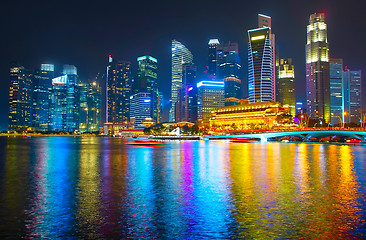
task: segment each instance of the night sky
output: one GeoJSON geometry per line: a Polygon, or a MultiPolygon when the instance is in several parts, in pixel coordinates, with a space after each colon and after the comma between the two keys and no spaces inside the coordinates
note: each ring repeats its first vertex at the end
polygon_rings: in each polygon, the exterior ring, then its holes
{"type": "MultiPolygon", "coordinates": [[[[217,38],[222,42],[238,42],[243,72],[243,94],[247,97],[247,30],[257,28],[257,14],[261,13],[272,17],[272,30],[276,35],[276,39],[280,52],[280,58],[292,58],[295,69],[296,93],[297,101],[305,101],[305,56],[306,28],[310,14],[316,12],[325,13],[328,30],[328,39],[331,57],[342,58],[346,66],[353,70],[361,69],[365,75],[366,63],[365,25],[364,8],[361,1],[258,1],[147,1],[42,1],[7,1],[1,1],[0,10],[1,53],[0,62],[0,130],[6,130],[8,121],[8,102],[9,68],[10,62],[16,60],[27,68],[39,68],[41,63],[68,64],[77,65],[81,80],[93,79],[98,72],[105,71],[108,53],[117,59],[131,61],[135,66],[137,57],[148,54],[158,58],[159,78],[159,86],[166,98],[170,97],[171,75],[171,40],[175,39],[183,43],[192,52],[199,71],[203,71],[207,63],[207,43],[210,38],[217,38]]],[[[366,93],[365,83],[362,90],[366,93]]]]}

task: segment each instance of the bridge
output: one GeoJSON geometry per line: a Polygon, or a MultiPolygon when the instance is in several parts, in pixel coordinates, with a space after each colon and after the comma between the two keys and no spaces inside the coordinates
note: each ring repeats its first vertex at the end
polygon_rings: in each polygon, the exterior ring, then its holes
{"type": "Polygon", "coordinates": [[[366,141],[366,131],[344,130],[317,130],[312,130],[289,131],[269,132],[254,133],[246,134],[228,135],[216,136],[207,136],[204,138],[208,140],[219,139],[242,138],[252,139],[256,139],[266,143],[268,139],[287,137],[298,137],[303,139],[308,140],[314,137],[318,138],[335,136],[342,137],[352,137],[358,139],[362,141],[366,141]]]}

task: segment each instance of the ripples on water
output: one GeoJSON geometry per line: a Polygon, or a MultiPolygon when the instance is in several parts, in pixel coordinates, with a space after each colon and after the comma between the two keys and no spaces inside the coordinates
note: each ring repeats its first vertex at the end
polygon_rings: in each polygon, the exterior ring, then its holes
{"type": "Polygon", "coordinates": [[[237,143],[196,141],[173,142],[161,147],[125,146],[120,139],[104,138],[43,137],[35,138],[2,138],[0,143],[0,231],[2,238],[80,238],[87,239],[94,238],[123,239],[128,238],[187,239],[284,238],[365,238],[366,226],[365,170],[366,146],[281,143],[237,143]]]}

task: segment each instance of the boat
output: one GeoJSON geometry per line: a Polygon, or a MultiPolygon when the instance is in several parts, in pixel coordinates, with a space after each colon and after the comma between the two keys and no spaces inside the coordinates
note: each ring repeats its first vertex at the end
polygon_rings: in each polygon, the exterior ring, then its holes
{"type": "Polygon", "coordinates": [[[156,146],[168,144],[165,142],[155,140],[147,139],[136,139],[133,141],[124,143],[127,145],[131,145],[146,146],[156,146]]]}

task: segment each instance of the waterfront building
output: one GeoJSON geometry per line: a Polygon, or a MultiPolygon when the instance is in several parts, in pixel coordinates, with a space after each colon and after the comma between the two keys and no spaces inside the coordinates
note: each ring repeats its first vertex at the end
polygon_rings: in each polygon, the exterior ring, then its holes
{"type": "Polygon", "coordinates": [[[352,123],[359,124],[361,119],[362,96],[361,86],[361,70],[350,70],[346,68],[343,73],[344,91],[344,110],[346,113],[344,119],[346,123],[352,123]]]}
{"type": "Polygon", "coordinates": [[[292,64],[292,60],[293,59],[290,58],[286,59],[280,59],[279,64],[278,72],[279,72],[277,81],[278,85],[276,91],[277,89],[277,101],[281,103],[283,105],[281,106],[285,106],[289,107],[291,116],[295,116],[296,115],[295,104],[295,85],[294,78],[295,80],[294,71],[294,67],[292,64]]]}
{"type": "Polygon", "coordinates": [[[149,92],[151,95],[151,118],[153,118],[156,123],[160,123],[161,119],[161,104],[159,104],[159,91],[157,87],[157,59],[151,56],[144,56],[137,58],[138,64],[137,77],[134,88],[134,93],[143,92],[149,92]]]}
{"type": "Polygon", "coordinates": [[[222,81],[210,81],[201,81],[197,83],[198,97],[197,103],[198,107],[198,119],[201,119],[203,121],[203,125],[208,126],[211,115],[211,112],[216,110],[219,108],[224,106],[224,87],[225,83],[222,81]]]}
{"type": "Polygon", "coordinates": [[[77,68],[72,65],[64,65],[63,68],[62,75],[58,77],[52,79],[51,101],[50,104],[50,121],[49,125],[51,131],[59,132],[60,131],[73,132],[79,128],[79,113],[80,105],[79,100],[77,68]]]}
{"type": "Polygon", "coordinates": [[[260,14],[258,15],[259,25],[258,23],[259,28],[248,30],[248,94],[250,102],[261,102],[274,101],[275,97],[275,62],[274,40],[274,36],[271,31],[271,17],[260,14]]]}
{"type": "Polygon", "coordinates": [[[9,118],[8,129],[17,131],[21,130],[25,130],[32,125],[31,121],[32,103],[33,94],[32,83],[34,76],[34,71],[26,69],[22,66],[16,63],[12,63],[10,70],[10,75],[9,98],[9,118]]]}
{"type": "Polygon", "coordinates": [[[135,129],[144,129],[145,127],[142,122],[147,118],[151,118],[151,93],[147,92],[139,92],[141,93],[137,93],[130,96],[130,118],[133,119],[135,129]]]}
{"type": "Polygon", "coordinates": [[[218,80],[223,80],[225,83],[225,106],[234,105],[238,103],[241,96],[241,82],[240,78],[241,74],[241,69],[240,60],[238,52],[238,43],[234,43],[230,42],[221,44],[217,48],[217,76],[218,80]]]}
{"type": "Polygon", "coordinates": [[[211,116],[210,123],[210,127],[214,130],[220,130],[224,131],[235,130],[243,130],[257,128],[270,128],[281,125],[279,120],[281,115],[285,116],[289,113],[289,109],[281,107],[281,104],[277,102],[265,102],[249,103],[249,101],[242,99],[239,105],[231,106],[226,106],[213,111],[211,116]]]}
{"type": "Polygon", "coordinates": [[[32,125],[36,131],[49,131],[49,112],[51,96],[52,84],[52,80],[55,75],[55,68],[53,64],[41,64],[41,68],[39,73],[35,75],[33,83],[33,98],[32,103],[33,101],[32,114],[32,125]]]}
{"type": "Polygon", "coordinates": [[[78,84],[79,94],[79,102],[80,106],[79,111],[79,131],[83,133],[83,132],[87,132],[87,125],[88,117],[87,119],[88,111],[88,104],[87,100],[88,92],[88,84],[86,83],[80,83],[78,84]]]}
{"type": "Polygon", "coordinates": [[[208,74],[212,80],[216,78],[217,70],[217,48],[220,44],[218,39],[210,39],[208,45],[208,74]]]}
{"type": "Polygon", "coordinates": [[[344,105],[343,96],[343,63],[342,59],[329,59],[330,79],[330,97],[331,119],[331,125],[340,124],[342,123],[339,120],[339,116],[344,122],[344,108],[343,103],[344,105]]]}
{"type": "Polygon", "coordinates": [[[99,85],[96,81],[92,81],[94,82],[89,83],[88,89],[87,102],[87,109],[88,107],[87,114],[87,131],[90,132],[95,132],[99,131],[99,127],[101,127],[101,101],[102,103],[101,96],[101,89],[99,85]]]}
{"type": "Polygon", "coordinates": [[[183,64],[182,87],[178,91],[178,96],[176,104],[176,122],[182,122],[180,121],[191,122],[196,122],[198,118],[197,117],[197,88],[196,77],[197,69],[194,64],[183,64]]]}
{"type": "Polygon", "coordinates": [[[329,51],[327,37],[327,26],[325,22],[325,17],[323,13],[315,13],[309,16],[309,24],[307,27],[306,61],[306,85],[307,107],[309,116],[318,118],[328,123],[330,122],[330,87],[329,64],[329,60],[328,53],[329,51]]]}
{"type": "Polygon", "coordinates": [[[132,81],[131,72],[131,63],[128,61],[114,61],[110,55],[109,59],[109,63],[107,67],[106,83],[107,93],[106,120],[107,122],[118,123],[128,122],[130,114],[129,113],[129,109],[131,90],[132,81]]]}
{"type": "Polygon", "coordinates": [[[171,103],[172,105],[169,114],[169,121],[172,122],[176,121],[175,116],[175,108],[177,100],[178,94],[178,89],[182,87],[183,65],[184,64],[191,64],[193,61],[193,56],[191,52],[183,44],[176,40],[172,40],[172,76],[171,99],[171,103]]]}

